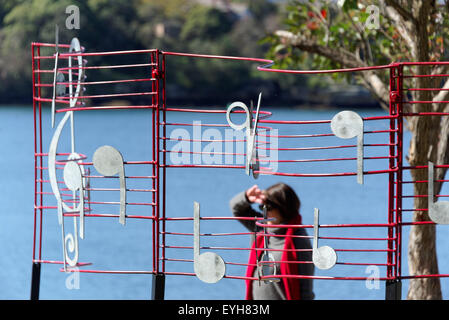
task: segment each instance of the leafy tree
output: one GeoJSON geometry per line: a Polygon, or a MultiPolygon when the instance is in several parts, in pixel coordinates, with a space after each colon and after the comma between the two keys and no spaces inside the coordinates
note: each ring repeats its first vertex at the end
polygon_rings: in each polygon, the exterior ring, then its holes
{"type": "MultiPolygon", "coordinates": [[[[290,1],[285,22],[285,30],[277,30],[270,39],[272,44],[270,56],[279,59],[281,66],[299,67],[304,61],[310,61],[314,68],[359,67],[388,64],[395,61],[438,61],[448,56],[443,50],[448,40],[446,36],[449,26],[449,1],[441,5],[437,1],[417,0],[389,0],[379,1],[349,0],[336,2],[323,0],[301,1],[290,1]],[[382,10],[379,16],[379,28],[366,28],[366,23],[370,16],[367,7],[373,4],[382,10]]],[[[408,156],[409,163],[414,166],[427,165],[428,160],[438,164],[449,163],[448,149],[449,123],[448,117],[409,117],[407,123],[412,136],[408,156]]],[[[411,226],[408,253],[410,274],[438,274],[434,225],[411,226]]],[[[371,91],[384,107],[389,105],[388,75],[383,71],[369,71],[356,74],[357,80],[371,91]]],[[[449,108],[448,104],[434,102],[447,100],[448,91],[412,91],[413,100],[432,101],[434,103],[405,105],[406,112],[429,111],[448,112],[449,108]]],[[[442,299],[439,278],[422,278],[410,280],[407,299],[442,299]]],[[[427,195],[427,183],[414,183],[414,206],[413,221],[429,221],[428,215],[420,209],[427,209],[427,198],[418,195],[427,195]]],[[[412,70],[418,74],[436,74],[447,73],[447,66],[419,66],[412,70]]],[[[413,88],[430,88],[440,86],[428,77],[418,77],[413,80],[413,88]]],[[[426,170],[411,170],[412,176],[415,181],[427,180],[426,170]]],[[[447,168],[437,169],[437,180],[443,180],[447,168]]],[[[449,79],[443,83],[442,88],[449,88],[449,79]]],[[[437,183],[435,187],[437,193],[441,188],[441,183],[437,183]]]]}

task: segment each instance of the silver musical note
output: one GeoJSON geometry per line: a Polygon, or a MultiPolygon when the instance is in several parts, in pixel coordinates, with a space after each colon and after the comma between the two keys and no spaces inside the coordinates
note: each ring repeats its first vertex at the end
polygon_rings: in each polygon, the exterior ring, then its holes
{"type": "MultiPolygon", "coordinates": [[[[71,129],[71,152],[67,162],[81,162],[81,156],[75,152],[75,145],[74,122],[73,111],[67,111],[59,123],[54,132],[50,145],[48,155],[48,170],[50,185],[57,202],[58,222],[61,227],[63,248],[63,257],[64,269],[66,272],[66,261],[71,266],[75,266],[78,260],[78,241],[77,220],[75,215],[74,220],[74,234],[65,234],[64,221],[64,212],[71,212],[75,210],[66,205],[61,196],[56,175],[56,157],[59,140],[63,129],[70,118],[71,129]],[[66,246],[70,252],[76,252],[73,259],[69,258],[66,246]]],[[[71,108],[76,105],[81,87],[80,81],[83,73],[82,66],[82,57],[78,55],[78,82],[75,94],[73,92],[71,56],[69,59],[70,103],[71,108]]],[[[74,51],[81,52],[81,47],[78,39],[74,38],[71,43],[70,52],[74,51]]],[[[67,181],[72,187],[78,183],[68,178],[70,172],[72,172],[73,165],[69,165],[67,171],[67,181]]],[[[53,97],[57,94],[56,90],[62,90],[56,86],[56,81],[54,78],[53,97]]],[[[52,101],[52,127],[55,119],[53,100],[52,101]]],[[[58,52],[58,28],[56,28],[56,52],[58,52]]],[[[80,192],[80,202],[84,200],[84,191],[80,192]]],[[[57,68],[57,61],[55,61],[55,78],[59,78],[56,72],[57,68]]],[[[85,175],[83,166],[80,166],[81,176],[85,175]]],[[[82,183],[85,183],[84,179],[81,179],[82,183]]],[[[84,230],[84,223],[82,220],[83,226],[84,230]]],[[[84,206],[82,210],[84,213],[84,206]]]]}
{"type": "Polygon", "coordinates": [[[258,102],[256,114],[253,124],[253,116],[252,107],[250,111],[244,103],[240,102],[233,102],[227,109],[226,117],[229,125],[234,129],[239,131],[246,128],[246,139],[247,143],[246,147],[246,160],[245,171],[248,176],[252,170],[254,179],[258,177],[258,173],[254,171],[259,170],[259,162],[257,150],[256,145],[257,127],[259,118],[259,113],[262,93],[260,93],[258,98],[258,102]],[[230,118],[230,112],[235,108],[241,108],[246,112],[246,117],[245,121],[241,124],[235,124],[230,118]]]}
{"type": "Polygon", "coordinates": [[[319,229],[319,209],[315,207],[314,212],[314,229],[313,246],[312,259],[314,264],[317,268],[325,270],[331,268],[335,265],[337,260],[337,256],[335,250],[329,246],[324,246],[318,247],[319,229]]]}
{"type": "Polygon", "coordinates": [[[84,239],[84,195],[83,188],[84,190],[83,181],[83,176],[82,171],[80,167],[76,161],[70,161],[65,164],[63,174],[64,181],[69,190],[73,191],[73,199],[75,203],[76,197],[76,191],[79,191],[79,197],[80,201],[78,206],[73,208],[72,212],[79,212],[80,220],[80,235],[81,239],[84,239]]]}
{"type": "Polygon", "coordinates": [[[57,24],[55,27],[55,61],[54,68],[53,89],[52,101],[51,110],[51,124],[52,128],[54,127],[55,115],[55,101],[57,93],[57,87],[56,83],[58,78],[58,69],[59,51],[59,47],[58,49],[59,43],[59,28],[57,24]]]}
{"type": "MultiPolygon", "coordinates": [[[[69,72],[69,81],[70,107],[74,107],[76,105],[80,92],[82,89],[81,81],[83,80],[84,76],[83,62],[83,58],[81,55],[77,55],[78,68],[77,73],[78,73],[77,80],[77,84],[74,93],[72,84],[73,79],[72,64],[72,56],[69,56],[68,62],[69,72]]],[[[81,46],[79,41],[77,38],[73,38],[69,49],[69,53],[75,52],[76,53],[81,53],[81,46]]]]}
{"type": "Polygon", "coordinates": [[[357,137],[357,182],[362,185],[364,181],[363,172],[363,158],[364,152],[363,148],[364,140],[364,128],[363,119],[356,113],[352,111],[342,111],[335,115],[331,121],[331,129],[335,136],[344,139],[349,139],[357,137]]]}
{"type": "Polygon", "coordinates": [[[96,170],[101,174],[105,176],[114,176],[118,174],[119,178],[120,188],[120,210],[119,223],[125,226],[126,216],[126,183],[125,176],[124,163],[123,158],[120,152],[116,149],[110,146],[102,146],[96,150],[93,156],[93,164],[96,170]]]}
{"type": "MultiPolygon", "coordinates": [[[[268,237],[266,236],[267,232],[266,228],[264,226],[263,230],[264,234],[264,246],[262,255],[258,263],[259,276],[277,275],[277,268],[274,257],[268,250],[268,237]]],[[[267,213],[267,207],[265,204],[263,207],[263,215],[264,219],[257,222],[264,222],[273,221],[273,218],[268,218],[267,213]]],[[[271,278],[269,279],[264,279],[264,283],[271,282],[278,282],[281,280],[278,278],[271,278]]]]}
{"type": "Polygon", "coordinates": [[[198,202],[194,202],[194,270],[197,277],[202,281],[208,283],[216,283],[224,277],[226,270],[226,266],[224,261],[218,254],[211,252],[207,252],[200,254],[200,205],[198,202]]]}
{"type": "Polygon", "coordinates": [[[428,210],[429,218],[434,222],[438,224],[449,224],[449,201],[440,201],[434,202],[434,166],[433,162],[428,161],[428,210]]]}

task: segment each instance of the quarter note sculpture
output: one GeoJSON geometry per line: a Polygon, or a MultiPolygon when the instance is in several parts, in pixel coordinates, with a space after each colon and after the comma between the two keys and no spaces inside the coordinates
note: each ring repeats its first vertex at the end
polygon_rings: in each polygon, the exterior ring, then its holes
{"type": "Polygon", "coordinates": [[[96,170],[101,174],[105,176],[114,176],[118,174],[119,178],[120,188],[120,208],[119,223],[125,226],[126,216],[126,185],[124,165],[123,157],[119,151],[111,146],[106,145],[98,148],[95,152],[93,156],[93,164],[96,170]]]}
{"type": "Polygon", "coordinates": [[[428,210],[429,218],[434,222],[438,224],[449,224],[449,201],[440,201],[434,202],[434,166],[433,162],[428,161],[428,210]]]}
{"type": "Polygon", "coordinates": [[[364,142],[364,128],[363,119],[356,113],[352,111],[343,111],[338,113],[332,118],[331,123],[331,129],[335,136],[344,139],[349,139],[357,137],[357,182],[362,185],[364,181],[363,174],[363,158],[364,152],[363,148],[364,142]]]}
{"type": "Polygon", "coordinates": [[[226,266],[224,261],[218,254],[211,252],[207,252],[200,254],[200,205],[198,202],[194,202],[194,270],[197,277],[202,281],[208,283],[215,283],[219,281],[224,277],[226,270],[226,266]]]}
{"type": "Polygon", "coordinates": [[[331,268],[335,265],[337,260],[337,256],[335,250],[329,246],[324,246],[318,247],[319,229],[319,209],[315,207],[314,212],[314,227],[313,246],[312,259],[314,264],[317,268],[325,270],[331,268]]]}
{"type": "Polygon", "coordinates": [[[256,145],[257,127],[258,123],[260,106],[262,93],[260,93],[258,98],[258,102],[257,106],[256,115],[253,122],[253,114],[252,107],[250,111],[247,106],[243,103],[238,101],[231,104],[228,108],[226,114],[227,121],[230,126],[234,129],[239,131],[246,128],[246,158],[245,171],[248,176],[252,172],[254,178],[258,177],[259,163],[256,145]],[[246,114],[246,120],[241,124],[235,124],[230,118],[230,114],[234,108],[242,108],[246,114]]]}
{"type": "MultiPolygon", "coordinates": [[[[277,268],[274,257],[268,250],[268,242],[267,231],[265,227],[263,228],[264,236],[264,245],[263,252],[261,258],[258,262],[259,268],[258,267],[259,272],[259,276],[263,276],[274,275],[274,277],[277,273],[277,268]]],[[[265,204],[263,207],[263,213],[264,219],[258,222],[267,222],[273,220],[267,217],[267,207],[265,204]]],[[[264,283],[271,282],[278,282],[281,280],[278,278],[271,278],[269,279],[264,279],[264,283]]]]}

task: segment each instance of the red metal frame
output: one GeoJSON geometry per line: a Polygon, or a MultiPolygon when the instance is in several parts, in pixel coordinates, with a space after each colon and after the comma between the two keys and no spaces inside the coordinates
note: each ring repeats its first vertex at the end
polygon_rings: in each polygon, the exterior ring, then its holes
{"type": "MultiPolygon", "coordinates": [[[[107,84],[151,81],[151,91],[118,94],[82,95],[80,99],[91,99],[112,98],[130,96],[149,96],[152,105],[97,106],[87,106],[79,105],[73,108],[66,108],[67,98],[56,99],[59,108],[55,112],[119,109],[151,109],[152,129],[152,159],[138,162],[127,162],[127,164],[152,164],[152,177],[128,177],[151,179],[152,203],[141,204],[152,207],[151,215],[132,215],[127,217],[152,221],[153,262],[151,270],[88,270],[81,268],[79,272],[102,273],[183,275],[194,276],[193,272],[166,272],[166,263],[185,262],[190,263],[194,260],[167,256],[167,250],[172,248],[192,250],[193,246],[178,246],[168,245],[166,235],[194,236],[190,233],[170,231],[165,223],[169,221],[191,221],[192,217],[170,217],[166,211],[167,170],[171,168],[221,168],[243,169],[244,165],[215,165],[195,164],[175,165],[167,162],[167,140],[167,127],[190,126],[194,124],[168,122],[166,113],[175,112],[202,113],[211,114],[226,113],[226,110],[199,108],[179,108],[167,106],[166,79],[166,61],[168,57],[187,57],[193,59],[223,59],[238,62],[256,62],[264,65],[257,68],[262,71],[297,74],[324,74],[340,72],[362,72],[372,70],[387,70],[390,74],[389,85],[390,95],[389,114],[381,117],[365,117],[363,121],[388,121],[389,130],[377,129],[365,132],[365,134],[388,134],[387,142],[380,144],[365,144],[366,147],[388,147],[388,156],[365,157],[365,160],[383,160],[388,162],[388,168],[364,171],[367,175],[388,174],[388,210],[385,223],[358,223],[320,225],[321,228],[386,228],[387,238],[351,237],[320,237],[324,239],[332,239],[366,241],[385,241],[387,249],[337,249],[337,251],[349,251],[386,252],[386,263],[369,263],[339,262],[343,265],[373,265],[386,266],[386,274],[378,280],[397,280],[424,277],[447,277],[447,274],[429,275],[403,275],[401,269],[402,249],[402,226],[433,223],[431,222],[403,222],[402,213],[412,209],[403,209],[403,183],[418,183],[414,181],[403,181],[403,171],[416,169],[419,167],[404,167],[403,137],[404,131],[403,122],[405,116],[449,115],[445,113],[426,112],[418,113],[403,113],[403,103],[429,103],[425,101],[407,101],[404,95],[404,79],[431,75],[403,75],[403,69],[419,63],[394,63],[389,65],[360,68],[313,71],[271,69],[272,60],[238,57],[205,55],[171,52],[164,52],[157,50],[130,50],[126,51],[87,53],[60,53],[60,59],[64,60],[71,56],[101,56],[143,54],[149,55],[149,63],[82,67],[87,70],[94,70],[112,68],[146,68],[147,78],[85,82],[84,85],[107,84]]],[[[51,97],[44,97],[41,88],[52,87],[52,83],[43,83],[41,74],[53,74],[52,68],[41,69],[41,61],[54,62],[55,55],[41,55],[41,48],[54,48],[54,44],[32,43],[33,99],[34,122],[35,172],[35,195],[33,249],[33,262],[62,264],[61,260],[42,258],[43,213],[48,210],[56,212],[56,204],[46,205],[43,198],[46,181],[44,177],[45,169],[42,125],[42,103],[51,103],[51,97]]],[[[272,136],[266,132],[274,126],[306,126],[312,124],[320,124],[329,125],[330,120],[269,120],[271,112],[261,111],[261,118],[259,122],[261,130],[260,136],[290,139],[317,138],[334,136],[330,133],[283,135],[272,136]]],[[[356,172],[321,172],[313,173],[287,172],[272,172],[261,167],[260,174],[294,177],[331,177],[354,176],[356,172]]],[[[318,165],[322,162],[333,161],[352,161],[356,158],[281,159],[276,161],[283,164],[308,162],[318,165]]],[[[279,148],[275,150],[285,152],[295,150],[324,150],[355,147],[355,145],[343,145],[302,148],[279,148]]],[[[338,277],[309,276],[299,275],[293,277],[333,280],[366,280],[367,276],[338,277]]],[[[202,220],[210,220],[217,221],[246,219],[231,217],[202,217],[202,220]]],[[[249,248],[219,247],[209,247],[208,250],[249,250],[249,248]]],[[[96,214],[88,212],[86,217],[117,217],[117,215],[96,214]]],[[[240,275],[226,275],[225,278],[258,280],[240,275]]],[[[207,123],[200,126],[222,128],[228,125],[207,123]]],[[[247,234],[230,232],[226,234],[211,234],[217,236],[227,236],[247,234]]],[[[246,262],[225,262],[230,265],[248,266],[246,262]]],[[[408,90],[445,90],[440,88],[413,88],[408,90]]],[[[297,228],[313,228],[313,225],[301,225],[297,228]]],[[[269,146],[258,146],[259,149],[272,150],[269,146]]],[[[86,167],[93,164],[89,162],[84,162],[86,167]]],[[[60,68],[66,73],[69,68],[60,68]]],[[[67,49],[67,44],[59,47],[67,49]]],[[[432,65],[440,63],[422,63],[432,65]]],[[[448,164],[437,164],[441,167],[448,164]]]]}

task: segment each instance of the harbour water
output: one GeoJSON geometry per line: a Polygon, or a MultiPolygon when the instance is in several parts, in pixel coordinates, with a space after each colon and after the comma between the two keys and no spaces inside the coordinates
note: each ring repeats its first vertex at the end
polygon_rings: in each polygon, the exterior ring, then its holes
{"type": "MultiPolygon", "coordinates": [[[[167,217],[193,217],[193,201],[201,202],[201,216],[222,217],[231,216],[228,203],[233,195],[257,183],[262,189],[282,180],[295,189],[301,200],[301,212],[304,224],[313,225],[313,208],[320,208],[320,224],[342,224],[387,223],[387,174],[366,175],[363,186],[356,183],[356,176],[340,177],[288,177],[261,175],[257,180],[246,175],[243,169],[213,168],[167,168],[167,217]]],[[[34,179],[34,161],[33,112],[31,107],[19,106],[1,106],[0,111],[1,180],[0,185],[1,220],[0,227],[0,299],[28,299],[30,291],[33,233],[34,179]]],[[[86,238],[80,241],[80,262],[91,262],[89,269],[124,270],[152,270],[152,220],[138,219],[127,219],[126,226],[119,225],[118,219],[100,218],[86,218],[86,238]]],[[[151,114],[140,111],[107,110],[79,112],[75,114],[76,150],[88,156],[88,162],[97,147],[105,144],[114,146],[129,160],[151,160],[151,114]]],[[[76,281],[68,274],[60,271],[61,265],[46,264],[42,265],[40,299],[150,299],[152,275],[146,274],[113,274],[81,273],[76,281]]],[[[337,250],[338,262],[332,270],[316,270],[316,275],[326,277],[386,277],[386,241],[352,241],[333,239],[321,239],[319,245],[329,245],[337,250]]],[[[194,276],[178,275],[167,275],[165,299],[212,299],[235,300],[244,299],[245,282],[238,279],[223,279],[215,284],[205,284],[194,276]]],[[[315,299],[385,299],[385,281],[319,279],[314,281],[315,299]]],[[[43,221],[42,257],[49,260],[61,260],[61,233],[55,210],[46,210],[43,221]]],[[[355,171],[355,161],[324,161],[312,163],[279,163],[278,172],[293,172],[316,173],[355,171]]],[[[329,120],[340,110],[326,110],[266,108],[273,113],[272,120],[329,120]]],[[[165,255],[168,259],[193,260],[192,249],[184,248],[193,246],[192,235],[166,235],[165,255]]],[[[320,237],[387,238],[386,228],[324,228],[320,230],[320,237]]],[[[247,259],[248,250],[216,250],[228,264],[227,275],[244,276],[247,259]]],[[[200,121],[204,123],[227,123],[224,114],[196,114],[173,112],[168,115],[167,122],[190,123],[200,121]]],[[[201,239],[202,246],[241,248],[249,248],[249,235],[206,237],[201,239]]],[[[235,220],[201,221],[201,233],[243,233],[247,231],[235,220]]],[[[446,250],[449,240],[448,226],[437,226],[437,247],[440,273],[449,273],[449,257],[446,250]]],[[[280,135],[329,133],[329,124],[283,125],[278,126],[280,135]]],[[[284,148],[333,145],[335,141],[315,139],[281,139],[267,142],[284,148]]],[[[334,156],[324,150],[314,154],[310,151],[282,151],[277,154],[278,160],[291,159],[329,158],[334,156]]],[[[178,233],[193,233],[192,220],[166,222],[166,231],[178,233]]],[[[192,262],[168,260],[166,264],[166,272],[193,272],[192,262]]],[[[44,128],[43,150],[47,149],[54,129],[50,127],[50,110],[43,110],[44,128]]],[[[403,241],[402,274],[408,274],[407,255],[408,229],[403,227],[403,241]]],[[[388,162],[384,160],[365,160],[365,170],[383,170],[388,162]]],[[[129,169],[129,175],[151,175],[151,166],[136,166],[129,169]]],[[[385,143],[387,135],[366,135],[365,144],[385,143]]],[[[129,202],[137,203],[150,201],[148,193],[130,194],[129,202]]],[[[149,208],[129,205],[129,214],[152,214],[149,208]]],[[[366,148],[365,157],[385,156],[385,149],[366,148]]],[[[100,201],[118,202],[118,193],[98,194],[100,201]]],[[[383,110],[357,110],[362,117],[384,115],[383,110]]],[[[379,124],[369,121],[365,130],[378,128],[389,129],[386,121],[379,124]]],[[[355,148],[338,151],[337,157],[355,157],[355,148]]],[[[130,182],[130,188],[146,188],[148,181],[130,182]]],[[[444,298],[448,299],[449,281],[441,279],[444,298]]],[[[105,213],[118,213],[118,205],[111,205],[105,213]]],[[[44,196],[49,205],[56,205],[51,195],[44,196]]],[[[69,139],[63,138],[59,148],[68,147],[69,139]]],[[[403,281],[402,297],[406,295],[408,281],[403,281]]],[[[202,128],[201,137],[215,134],[202,128]]],[[[410,221],[410,213],[404,213],[404,220],[410,221]]],[[[186,126],[185,131],[193,134],[192,127],[186,126]]],[[[177,142],[168,142],[168,148],[175,146],[177,142]]],[[[309,236],[313,234],[313,229],[308,229],[309,236]]],[[[58,113],[56,123],[62,118],[58,113]]]]}

